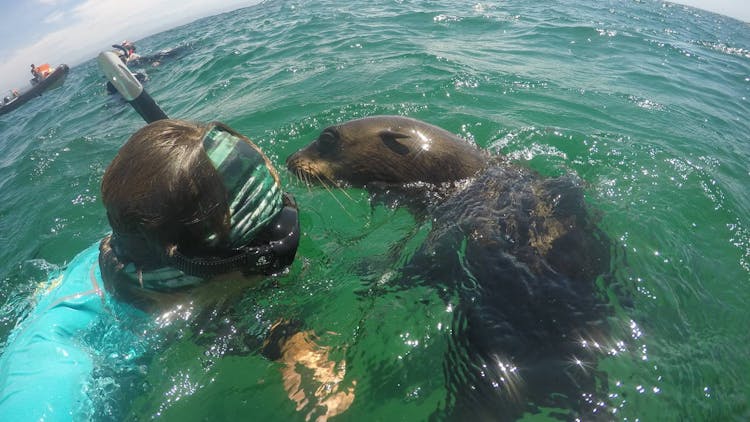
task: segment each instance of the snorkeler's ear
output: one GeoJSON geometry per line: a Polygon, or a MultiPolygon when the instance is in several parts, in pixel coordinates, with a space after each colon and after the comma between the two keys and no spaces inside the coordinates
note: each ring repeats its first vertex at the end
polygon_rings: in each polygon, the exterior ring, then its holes
{"type": "Polygon", "coordinates": [[[378,133],[378,134],[384,144],[390,149],[397,154],[401,155],[405,155],[409,153],[410,149],[403,143],[398,140],[400,139],[409,138],[409,135],[389,130],[384,130],[378,133]]]}

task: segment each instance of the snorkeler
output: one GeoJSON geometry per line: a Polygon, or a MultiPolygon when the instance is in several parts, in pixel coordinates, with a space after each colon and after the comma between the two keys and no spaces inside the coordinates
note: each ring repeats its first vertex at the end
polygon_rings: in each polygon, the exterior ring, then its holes
{"type": "MultiPolygon", "coordinates": [[[[96,365],[93,353],[81,339],[92,326],[115,306],[131,306],[135,312],[162,310],[184,299],[191,299],[198,288],[240,283],[247,279],[281,272],[294,261],[300,234],[297,207],[292,197],[282,191],[279,176],[268,158],[248,139],[221,123],[201,124],[163,118],[136,131],[121,149],[104,173],[101,191],[112,233],[75,257],[62,274],[51,279],[35,296],[37,302],[27,318],[13,330],[0,360],[0,413],[5,421],[76,420],[91,409],[92,402],[86,393],[96,365]]],[[[295,372],[294,365],[319,365],[295,360],[301,345],[311,344],[302,332],[290,330],[290,324],[276,323],[270,330],[260,353],[288,365],[283,374],[285,380],[295,372]]],[[[325,400],[334,399],[345,410],[353,399],[353,393],[336,391],[325,400]]],[[[303,355],[315,355],[327,362],[327,349],[319,348],[303,355]]],[[[299,394],[297,384],[288,386],[289,395],[299,394]]]]}
{"type": "Polygon", "coordinates": [[[108,290],[134,304],[144,301],[139,295],[143,290],[160,292],[201,283],[206,279],[230,273],[265,275],[280,271],[292,263],[299,239],[299,230],[296,206],[291,197],[282,192],[278,175],[267,157],[248,139],[221,124],[214,123],[204,127],[182,121],[160,120],[141,129],[124,145],[107,170],[102,180],[102,197],[113,233],[102,241],[100,263],[108,290]]]}
{"type": "Polygon", "coordinates": [[[114,44],[111,46],[115,49],[114,51],[118,56],[124,64],[137,61],[141,56],[136,53],[136,47],[134,43],[130,41],[126,40],[119,44],[114,44]]]}

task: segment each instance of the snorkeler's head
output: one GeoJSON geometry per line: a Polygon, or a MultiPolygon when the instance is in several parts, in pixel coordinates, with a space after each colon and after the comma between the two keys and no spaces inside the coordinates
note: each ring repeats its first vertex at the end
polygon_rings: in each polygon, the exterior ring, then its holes
{"type": "MultiPolygon", "coordinates": [[[[131,136],[107,169],[102,180],[102,197],[113,232],[108,242],[120,267],[138,272],[141,285],[143,272],[167,270],[183,274],[193,282],[236,271],[265,274],[275,272],[291,264],[296,250],[299,231],[296,210],[293,200],[282,192],[278,174],[268,158],[247,138],[219,123],[204,125],[175,120],[159,120],[144,127],[131,136]]],[[[177,277],[179,286],[190,284],[185,277],[177,277]]],[[[154,289],[166,289],[172,286],[155,284],[154,289]]]]}

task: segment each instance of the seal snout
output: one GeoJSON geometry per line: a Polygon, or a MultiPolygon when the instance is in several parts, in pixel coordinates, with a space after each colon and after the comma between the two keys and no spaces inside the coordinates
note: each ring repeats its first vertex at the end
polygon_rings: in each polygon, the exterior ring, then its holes
{"type": "Polygon", "coordinates": [[[298,151],[286,158],[286,165],[287,169],[299,179],[308,181],[309,177],[308,175],[309,171],[306,170],[305,161],[302,156],[303,151],[298,151]]]}
{"type": "Polygon", "coordinates": [[[309,155],[307,148],[296,152],[287,158],[286,163],[287,169],[299,179],[307,184],[332,182],[332,176],[329,168],[324,161],[317,160],[309,155]]]}

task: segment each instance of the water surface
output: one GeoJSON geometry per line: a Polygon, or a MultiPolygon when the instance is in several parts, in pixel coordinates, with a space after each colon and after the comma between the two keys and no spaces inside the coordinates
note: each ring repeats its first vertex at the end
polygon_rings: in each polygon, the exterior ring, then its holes
{"type": "MultiPolygon", "coordinates": [[[[284,159],[333,123],[376,114],[400,114],[429,121],[547,175],[575,173],[586,182],[587,201],[602,213],[601,226],[618,245],[613,263],[617,281],[630,293],[632,303],[621,304],[612,290],[614,337],[604,348],[597,369],[607,374],[606,410],[614,420],[748,420],[750,344],[746,320],[750,293],[750,169],[750,124],[750,25],[724,17],[658,1],[475,2],[473,1],[277,1],[203,19],[137,42],[142,52],[187,45],[190,54],[146,71],[150,78],[145,87],[170,116],[202,121],[221,120],[255,140],[282,171],[282,180],[301,205],[302,243],[290,272],[246,295],[227,324],[249,333],[262,332],[276,317],[296,318],[318,334],[318,343],[331,347],[331,358],[348,362],[343,385],[356,385],[356,400],[340,420],[423,420],[446,407],[444,363],[451,314],[437,293],[425,287],[392,291],[386,287],[429,232],[429,224],[417,222],[406,210],[370,204],[365,191],[307,188],[283,170],[284,159]]],[[[3,340],[28,309],[28,296],[49,273],[109,231],[98,191],[102,174],[120,145],[143,123],[127,104],[106,94],[102,77],[93,59],[72,69],[65,85],[0,118],[0,303],[0,336],[3,340]]],[[[284,391],[278,364],[253,354],[233,354],[221,349],[222,336],[201,335],[179,319],[162,330],[147,330],[153,349],[132,351],[138,357],[128,361],[126,350],[99,350],[101,368],[92,387],[102,397],[94,413],[97,419],[234,420],[242,415],[260,420],[303,420],[309,409],[297,410],[284,391]]]]}

